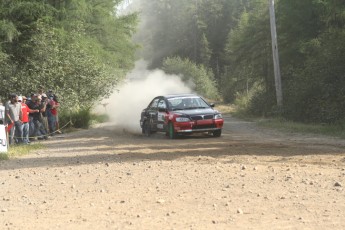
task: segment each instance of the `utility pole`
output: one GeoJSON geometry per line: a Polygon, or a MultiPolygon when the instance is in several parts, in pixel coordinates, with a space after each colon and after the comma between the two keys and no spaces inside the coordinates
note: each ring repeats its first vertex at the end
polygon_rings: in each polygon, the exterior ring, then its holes
{"type": "Polygon", "coordinates": [[[194,34],[194,48],[193,46],[194,50],[193,50],[194,52],[194,62],[197,63],[197,37],[198,29],[197,25],[198,17],[198,0],[195,0],[195,13],[194,18],[195,22],[194,31],[195,29],[194,34]]]}
{"type": "Polygon", "coordinates": [[[277,107],[282,108],[283,103],[282,88],[280,71],[279,60],[278,45],[277,41],[276,22],[275,17],[274,0],[267,0],[269,1],[270,21],[271,29],[272,47],[273,57],[274,67],[275,83],[277,102],[277,107]]]}

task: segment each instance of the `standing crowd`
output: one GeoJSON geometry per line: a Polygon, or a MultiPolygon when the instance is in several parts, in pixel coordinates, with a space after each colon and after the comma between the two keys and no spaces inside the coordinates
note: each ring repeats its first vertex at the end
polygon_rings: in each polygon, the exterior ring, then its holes
{"type": "Polygon", "coordinates": [[[15,94],[11,94],[5,104],[5,110],[3,122],[7,128],[7,132],[9,139],[9,144],[29,144],[31,140],[45,140],[49,137],[62,132],[59,130],[58,113],[58,109],[60,104],[56,95],[50,90],[46,93],[41,89],[36,93],[32,93],[29,97],[15,94]]]}

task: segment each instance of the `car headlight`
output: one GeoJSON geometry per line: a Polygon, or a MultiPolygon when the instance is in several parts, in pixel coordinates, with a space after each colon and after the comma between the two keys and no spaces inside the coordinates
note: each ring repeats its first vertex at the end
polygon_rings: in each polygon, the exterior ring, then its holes
{"type": "Polygon", "coordinates": [[[191,120],[189,118],[185,117],[177,117],[176,120],[176,122],[188,122],[191,120]]]}
{"type": "Polygon", "coordinates": [[[220,114],[215,114],[214,119],[221,119],[222,117],[222,115],[220,114]]]}

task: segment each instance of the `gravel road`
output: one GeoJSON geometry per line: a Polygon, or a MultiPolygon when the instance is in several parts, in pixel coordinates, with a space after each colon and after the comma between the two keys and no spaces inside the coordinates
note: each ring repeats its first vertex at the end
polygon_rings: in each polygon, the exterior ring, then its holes
{"type": "Polygon", "coordinates": [[[86,130],[60,135],[41,143],[47,147],[22,157],[0,162],[0,229],[323,229],[345,229],[345,140],[312,135],[288,134],[258,127],[253,123],[227,117],[223,134],[220,138],[198,135],[172,140],[167,139],[164,134],[155,134],[150,137],[144,137],[138,132],[129,132],[114,124],[102,124],[86,130]]]}

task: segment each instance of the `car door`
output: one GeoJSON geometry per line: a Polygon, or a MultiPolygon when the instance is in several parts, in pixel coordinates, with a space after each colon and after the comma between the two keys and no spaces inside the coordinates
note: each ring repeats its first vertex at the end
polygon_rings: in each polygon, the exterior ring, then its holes
{"type": "Polygon", "coordinates": [[[150,124],[150,128],[153,132],[157,131],[157,127],[158,119],[157,114],[158,116],[158,106],[159,96],[158,98],[154,98],[150,104],[146,111],[146,115],[147,119],[148,120],[150,124]]]}
{"type": "Polygon", "coordinates": [[[165,121],[167,114],[167,104],[164,98],[160,98],[160,100],[158,102],[157,120],[157,130],[160,131],[165,131],[165,121]]]}

